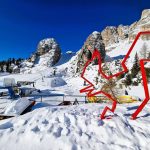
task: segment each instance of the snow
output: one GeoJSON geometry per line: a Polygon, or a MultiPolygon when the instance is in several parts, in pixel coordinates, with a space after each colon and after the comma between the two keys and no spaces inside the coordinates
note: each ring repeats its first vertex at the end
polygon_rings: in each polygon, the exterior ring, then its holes
{"type": "Polygon", "coordinates": [[[97,38],[97,37],[100,33],[97,31],[95,31],[91,34],[95,37],[93,38],[97,38]]]}
{"type": "Polygon", "coordinates": [[[72,54],[74,52],[70,51],[67,51],[66,54],[72,54]]]}
{"type": "MultiPolygon", "coordinates": [[[[1,150],[11,150],[9,149],[22,150],[41,150],[39,149],[46,150],[48,149],[53,150],[59,150],[63,149],[68,150],[85,150],[89,149],[91,150],[108,149],[114,150],[118,149],[125,150],[141,149],[148,150],[150,142],[150,132],[149,128],[150,120],[149,111],[150,103],[145,108],[140,114],[138,120],[131,120],[130,117],[131,115],[141,103],[127,104],[118,104],[115,114],[118,114],[109,120],[100,120],[99,116],[106,105],[110,104],[84,104],[77,106],[53,106],[51,100],[62,100],[62,97],[58,96],[50,98],[43,98],[43,103],[39,102],[33,107],[33,111],[22,116],[18,116],[6,120],[0,121],[0,144],[1,150]]],[[[71,66],[76,57],[77,56],[73,56],[71,62],[62,63],[61,65],[57,66],[56,77],[52,76],[53,72],[52,68],[47,69],[41,73],[39,72],[32,74],[17,74],[0,77],[0,80],[6,77],[15,78],[15,81],[35,81],[35,87],[45,93],[50,94],[62,94],[66,95],[71,94],[84,95],[79,93],[79,89],[83,88],[83,80],[79,77],[74,77],[68,68],[68,75],[62,74],[64,69],[71,66]],[[55,81],[59,81],[58,84],[54,84],[55,81]]],[[[12,102],[6,103],[7,108],[5,112],[7,114],[17,114],[20,112],[20,108],[22,108],[22,104],[18,102],[19,103],[12,102]]],[[[137,96],[141,98],[141,99],[145,97],[142,85],[136,87],[131,87],[128,91],[129,95],[137,96]]],[[[89,74],[90,79],[95,76],[97,72],[91,71],[93,73],[89,74]]],[[[75,98],[69,97],[65,100],[74,100],[75,98]]],[[[78,101],[82,98],[77,97],[78,101]]],[[[92,70],[96,69],[95,65],[92,70]]]]}
{"type": "Polygon", "coordinates": [[[12,116],[20,115],[31,103],[32,102],[25,98],[20,98],[20,99],[12,101],[13,102],[9,104],[6,109],[4,113],[2,114],[12,116]]]}
{"type": "Polygon", "coordinates": [[[140,103],[135,104],[126,105],[122,104],[118,105],[117,110],[117,116],[114,116],[114,118],[109,120],[100,120],[99,117],[100,113],[106,104],[86,104],[77,106],[53,107],[46,107],[34,110],[34,111],[25,115],[5,120],[0,122],[0,144],[1,150],[6,150],[10,149],[21,150],[19,149],[26,150],[26,149],[33,150],[38,150],[42,149],[45,150],[50,149],[59,150],[63,149],[68,150],[73,149],[84,150],[91,149],[89,150],[109,149],[114,150],[119,149],[123,150],[144,149],[149,149],[150,140],[150,132],[148,124],[150,123],[149,108],[150,104],[148,104],[137,120],[131,120],[130,116],[135,110],[140,103]]]}
{"type": "Polygon", "coordinates": [[[34,73],[36,74],[32,73],[34,74],[11,74],[3,76],[0,76],[0,81],[3,82],[4,78],[14,78],[16,82],[19,81],[33,81],[38,79],[41,78],[41,73],[34,73]]]}
{"type": "MultiPolygon", "coordinates": [[[[137,85],[139,86],[132,86],[128,88],[127,88],[129,95],[136,96],[143,100],[145,98],[145,94],[144,89],[142,84],[137,85]]],[[[148,84],[148,88],[150,92],[150,84],[148,84]]]]}
{"type": "Polygon", "coordinates": [[[44,47],[46,45],[44,44],[55,46],[51,48],[55,48],[55,47],[57,44],[55,39],[53,38],[47,38],[42,40],[39,42],[38,48],[39,46],[44,47]]]}
{"type": "MultiPolygon", "coordinates": [[[[41,56],[33,68],[32,69],[33,63],[27,62],[23,63],[24,67],[21,74],[0,74],[0,85],[3,85],[4,78],[14,78],[16,83],[19,81],[28,81],[35,82],[35,88],[40,90],[40,92],[36,91],[32,92],[31,98],[37,101],[36,105],[32,108],[32,112],[26,114],[22,116],[18,116],[23,109],[31,103],[28,99],[24,98],[12,101],[8,97],[0,98],[0,114],[15,115],[15,117],[6,120],[0,121],[0,150],[7,150],[13,149],[18,150],[38,150],[42,149],[59,150],[65,149],[66,150],[97,150],[101,149],[108,150],[106,149],[117,150],[137,150],[141,149],[148,150],[150,142],[150,128],[149,130],[150,119],[149,110],[150,104],[149,102],[140,114],[138,120],[131,120],[130,116],[142,102],[138,102],[130,104],[118,104],[113,118],[108,120],[100,120],[100,115],[105,106],[111,104],[82,104],[75,106],[57,106],[64,98],[68,101],[74,101],[77,97],[77,100],[84,102],[86,93],[81,94],[79,90],[85,87],[83,79],[77,74],[75,72],[77,65],[77,60],[79,52],[76,53],[69,51],[62,55],[58,63],[53,67],[48,67],[52,65],[49,52],[41,56]],[[46,95],[42,98],[43,102],[40,102],[40,95],[46,95]],[[56,75],[54,75],[54,70],[56,70],[56,75]]],[[[119,64],[122,60],[119,58],[125,55],[129,49],[132,43],[131,41],[127,40],[121,41],[106,47],[107,51],[106,63],[102,66],[106,64],[113,73],[119,73],[120,65],[116,66],[114,58],[119,60],[119,64]]],[[[123,87],[120,91],[123,96],[126,89],[131,96],[143,100],[145,96],[143,85],[139,84],[138,86],[123,87]]],[[[150,45],[149,41],[146,41],[139,39],[130,56],[126,64],[129,69],[132,67],[136,51],[139,55],[143,45],[145,42],[149,49],[150,45]]],[[[85,73],[85,77],[89,79],[95,85],[98,69],[98,66],[89,65],[85,73]]],[[[100,83],[96,86],[95,86],[96,90],[101,88],[102,83],[100,83]]],[[[93,32],[93,36],[96,37],[99,32],[93,32]]],[[[53,38],[50,42],[47,38],[46,43],[53,42],[53,38]]],[[[123,79],[117,82],[117,87],[122,81],[123,79]]],[[[145,67],[149,67],[150,63],[146,63],[145,67]]],[[[149,92],[150,90],[150,84],[148,84],[149,92]]],[[[27,88],[31,88],[31,85],[28,85],[27,88]]],[[[103,78],[100,76],[99,81],[103,78]]],[[[108,113],[108,115],[112,115],[112,113],[108,113]]],[[[53,48],[55,48],[55,44],[53,48]]]]}
{"type": "Polygon", "coordinates": [[[7,106],[13,101],[11,100],[6,97],[2,98],[0,98],[0,114],[2,114],[6,111],[4,110],[8,107],[7,106]]]}
{"type": "Polygon", "coordinates": [[[74,56],[75,56],[76,53],[75,53],[71,51],[67,51],[66,53],[61,55],[61,57],[59,61],[55,66],[58,66],[66,63],[74,56]]]}
{"type": "MultiPolygon", "coordinates": [[[[126,55],[128,51],[131,46],[132,42],[130,42],[127,40],[122,42],[121,42],[117,44],[113,44],[110,46],[105,48],[109,51],[107,54],[107,55],[111,57],[115,57],[121,55],[126,55]]],[[[143,44],[146,44],[148,48],[147,51],[150,52],[150,48],[149,50],[150,45],[149,41],[146,41],[139,39],[137,42],[130,55],[130,58],[134,59],[134,58],[136,51],[139,55],[140,53],[140,52],[142,49],[143,44]]]]}
{"type": "MultiPolygon", "coordinates": [[[[58,96],[50,98],[44,98],[42,103],[38,102],[33,108],[33,111],[22,116],[17,116],[13,118],[1,121],[0,122],[0,144],[1,150],[7,150],[11,149],[20,150],[20,149],[25,150],[27,149],[32,150],[38,150],[42,149],[45,150],[50,149],[59,150],[63,149],[68,150],[84,150],[91,149],[89,150],[109,149],[114,150],[119,149],[124,150],[141,149],[148,150],[150,141],[150,134],[149,125],[150,121],[149,110],[150,104],[148,104],[140,114],[138,120],[131,120],[130,117],[131,115],[136,109],[140,104],[140,102],[131,104],[118,104],[115,114],[117,114],[112,119],[108,120],[100,120],[99,116],[106,105],[111,105],[109,104],[85,104],[74,106],[57,106],[53,106],[51,100],[60,100],[60,97],[58,96]]],[[[4,76],[0,77],[0,80],[7,77],[11,78],[15,78],[15,81],[21,81],[25,80],[31,81],[35,81],[35,87],[45,93],[50,94],[62,94],[66,95],[71,94],[84,95],[79,93],[79,89],[83,88],[83,80],[79,77],[75,77],[67,75],[64,77],[62,73],[65,68],[71,65],[77,56],[73,56],[70,62],[63,63],[57,67],[56,77],[52,76],[52,72],[53,68],[46,70],[41,73],[40,72],[33,74],[16,74],[4,76]],[[54,80],[61,80],[57,86],[53,86],[54,80]],[[41,78],[46,75],[43,79],[41,78]]],[[[4,113],[12,114],[10,113],[16,114],[22,106],[21,102],[16,103],[17,101],[12,102],[7,100],[7,109],[4,113]]],[[[138,96],[142,99],[144,99],[144,95],[143,86],[139,85],[138,87],[130,87],[128,90],[129,95],[138,96]]],[[[93,66],[90,74],[86,73],[91,78],[96,75],[96,71],[97,66],[93,66]]],[[[65,100],[74,100],[75,98],[67,97],[69,98],[65,100]]],[[[70,69],[68,74],[71,74],[70,69]]]]}
{"type": "Polygon", "coordinates": [[[47,81],[47,86],[54,87],[58,87],[63,86],[67,83],[60,77],[56,77],[52,78],[49,78],[48,83],[47,81]]]}
{"type": "Polygon", "coordinates": [[[5,76],[10,74],[5,72],[3,73],[1,73],[0,71],[0,76],[5,76]]]}
{"type": "Polygon", "coordinates": [[[150,68],[150,62],[148,62],[145,66],[146,68],[150,68]]]}
{"type": "Polygon", "coordinates": [[[15,80],[14,78],[4,78],[4,79],[3,83],[5,87],[11,86],[15,86],[16,85],[15,80]]]}

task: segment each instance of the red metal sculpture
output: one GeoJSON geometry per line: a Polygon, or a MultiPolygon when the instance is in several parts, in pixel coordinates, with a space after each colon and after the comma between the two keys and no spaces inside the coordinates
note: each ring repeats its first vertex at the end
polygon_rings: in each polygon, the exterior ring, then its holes
{"type": "MultiPolygon", "coordinates": [[[[86,87],[80,90],[81,94],[83,92],[87,92],[87,96],[90,97],[100,94],[102,94],[109,98],[111,101],[112,99],[112,106],[110,109],[107,105],[104,109],[102,113],[100,118],[103,119],[104,119],[106,114],[108,110],[114,113],[115,109],[116,109],[117,103],[116,99],[114,99],[112,95],[101,90],[96,92],[94,92],[94,84],[89,81],[84,75],[87,67],[96,57],[98,61],[98,70],[100,74],[101,75],[106,79],[108,80],[118,76],[124,73],[128,72],[128,68],[127,68],[126,64],[125,64],[138,40],[141,35],[145,35],[150,34],[150,31],[146,31],[144,32],[139,32],[137,35],[130,48],[123,60],[121,64],[123,68],[123,70],[115,74],[109,76],[105,74],[102,70],[102,65],[101,67],[102,62],[101,61],[101,57],[99,52],[96,48],[94,51],[91,59],[87,61],[84,67],[83,71],[81,75],[81,79],[82,77],[88,84],[89,82],[89,86],[86,87]]],[[[145,73],[144,63],[146,62],[150,62],[150,60],[145,59],[141,59],[139,63],[140,63],[140,66],[143,83],[145,94],[145,98],[141,104],[137,109],[132,115],[132,119],[136,119],[137,116],[142,110],[149,100],[150,98],[149,91],[147,83],[146,72],[145,73]]]]}

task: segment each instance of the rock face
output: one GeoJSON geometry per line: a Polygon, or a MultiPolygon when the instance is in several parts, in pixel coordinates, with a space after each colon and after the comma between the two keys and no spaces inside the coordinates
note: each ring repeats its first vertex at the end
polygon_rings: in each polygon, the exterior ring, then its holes
{"type": "Polygon", "coordinates": [[[125,40],[123,39],[128,38],[128,26],[119,25],[118,27],[107,27],[101,32],[102,36],[103,39],[106,46],[107,46],[113,43],[118,43],[120,39],[121,40],[125,40]]]}
{"type": "MultiPolygon", "coordinates": [[[[105,58],[105,45],[104,45],[102,37],[100,32],[94,31],[96,32],[94,32],[88,36],[88,37],[82,48],[82,49],[78,55],[77,69],[77,73],[78,71],[80,72],[83,68],[87,60],[91,59],[92,54],[94,50],[94,49],[98,49],[100,52],[102,59],[103,62],[105,58]]],[[[95,63],[96,65],[96,60],[95,63]]]]}
{"type": "Polygon", "coordinates": [[[147,9],[143,10],[141,17],[141,19],[143,19],[149,17],[150,17],[150,9],[147,9]]]}
{"type": "Polygon", "coordinates": [[[44,39],[40,41],[37,47],[37,49],[31,56],[31,57],[23,62],[22,61],[20,72],[25,73],[30,73],[38,71],[46,68],[47,67],[51,67],[55,65],[60,59],[61,55],[61,50],[58,44],[54,38],[46,38],[48,39],[44,39]]]}
{"type": "Polygon", "coordinates": [[[60,48],[55,39],[51,38],[49,38],[47,39],[41,40],[38,45],[37,47],[37,51],[31,56],[30,61],[34,63],[35,64],[43,65],[47,65],[49,67],[55,65],[59,60],[61,56],[61,52],[60,48]],[[45,61],[41,61],[41,58],[42,60],[45,56],[46,60],[45,61]],[[48,62],[45,62],[46,61],[48,62]]]}
{"type": "MultiPolygon", "coordinates": [[[[142,12],[142,14],[140,20],[135,22],[129,26],[126,26],[120,25],[116,27],[114,26],[110,26],[106,27],[103,31],[99,32],[96,31],[89,35],[89,36],[83,46],[78,55],[77,66],[77,71],[75,72],[81,72],[86,62],[92,55],[94,49],[96,48],[100,51],[103,61],[105,58],[105,53],[112,50],[112,46],[113,44],[117,44],[127,41],[130,43],[134,40],[138,32],[145,31],[150,31],[150,9],[147,9],[142,12]],[[109,48],[110,46],[111,48],[109,48]]],[[[150,40],[150,35],[144,35],[140,37],[143,39],[141,40],[150,40]]]]}
{"type": "Polygon", "coordinates": [[[123,39],[128,38],[128,28],[130,27],[126,26],[120,25],[118,27],[114,27],[110,26],[111,27],[107,27],[100,33],[102,33],[102,37],[106,46],[108,46],[112,44],[117,43],[121,40],[125,40],[123,39]]]}
{"type": "MultiPolygon", "coordinates": [[[[135,39],[135,35],[136,36],[138,32],[145,31],[150,31],[150,9],[145,9],[147,10],[143,10],[140,20],[135,22],[129,26],[127,26],[119,25],[118,27],[110,26],[107,27],[101,32],[103,40],[104,40],[104,43],[106,47],[112,44],[118,43],[123,40],[129,39],[129,42],[131,42],[135,39]]],[[[146,36],[142,36],[142,39],[146,39],[144,40],[150,39],[150,36],[148,35],[146,36]]]]}
{"type": "MultiPolygon", "coordinates": [[[[99,50],[102,57],[102,61],[105,61],[106,52],[110,52],[114,50],[119,44],[120,46],[123,42],[127,42],[127,44],[128,44],[132,43],[135,38],[135,37],[139,32],[144,31],[150,31],[150,9],[145,9],[142,13],[140,20],[133,23],[129,26],[125,26],[121,25],[117,26],[118,27],[110,26],[106,27],[103,31],[99,32],[96,31],[89,35],[84,44],[82,48],[78,53],[75,61],[76,65],[76,67],[74,67],[77,73],[78,72],[82,72],[83,68],[85,64],[91,57],[94,50],[94,49],[98,49],[99,50]]],[[[42,66],[50,67],[55,65],[59,60],[61,56],[61,51],[59,46],[55,40],[56,39],[50,38],[49,39],[45,39],[39,42],[36,52],[31,56],[29,60],[23,64],[25,66],[22,68],[30,68],[42,66]]],[[[144,35],[140,37],[143,40],[150,40],[150,35],[144,35]]],[[[96,61],[93,62],[96,64],[96,61]]]]}

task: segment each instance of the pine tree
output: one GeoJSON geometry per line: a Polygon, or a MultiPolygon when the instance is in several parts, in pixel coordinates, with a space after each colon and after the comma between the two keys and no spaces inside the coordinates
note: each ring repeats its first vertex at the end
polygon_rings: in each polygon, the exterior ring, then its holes
{"type": "Polygon", "coordinates": [[[96,86],[98,83],[98,77],[96,77],[95,80],[96,86]]]}
{"type": "Polygon", "coordinates": [[[131,74],[127,74],[126,77],[125,81],[125,85],[128,86],[132,84],[132,79],[131,74]]]}
{"type": "Polygon", "coordinates": [[[119,80],[123,78],[124,78],[125,74],[126,73],[124,73],[120,74],[117,78],[119,80]]]}
{"type": "Polygon", "coordinates": [[[3,67],[3,65],[0,66],[1,72],[4,72],[3,67]]]}
{"type": "Polygon", "coordinates": [[[90,60],[92,56],[92,54],[90,50],[87,50],[85,53],[86,56],[88,60],[90,60]]]}
{"type": "Polygon", "coordinates": [[[97,58],[93,60],[93,65],[98,65],[98,59],[97,58]]]}
{"type": "Polygon", "coordinates": [[[10,64],[9,61],[7,61],[6,66],[6,72],[10,72],[9,71],[10,64]]]}
{"type": "Polygon", "coordinates": [[[138,55],[137,52],[135,55],[134,62],[133,66],[131,70],[131,74],[132,78],[135,78],[139,71],[140,71],[140,68],[138,55]]]}
{"type": "Polygon", "coordinates": [[[150,82],[150,68],[145,68],[146,73],[147,81],[150,82]]]}
{"type": "Polygon", "coordinates": [[[101,59],[103,59],[100,61],[104,62],[106,54],[105,45],[104,43],[101,43],[99,48],[98,49],[101,55],[101,59]]]}
{"type": "Polygon", "coordinates": [[[10,57],[7,61],[7,62],[10,66],[12,62],[12,59],[10,57]]]}
{"type": "Polygon", "coordinates": [[[146,43],[144,43],[140,52],[142,58],[145,59],[146,59],[148,54],[147,50],[148,50],[146,43]]]}
{"type": "Polygon", "coordinates": [[[15,62],[15,58],[14,59],[13,57],[12,62],[14,65],[16,61],[15,62]]]}
{"type": "Polygon", "coordinates": [[[150,53],[149,51],[147,59],[150,59],[150,53]]]}

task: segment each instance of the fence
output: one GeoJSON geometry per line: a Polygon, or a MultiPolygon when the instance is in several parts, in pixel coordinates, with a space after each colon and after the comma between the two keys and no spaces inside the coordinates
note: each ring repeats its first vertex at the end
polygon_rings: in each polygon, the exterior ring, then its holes
{"type": "MultiPolygon", "coordinates": [[[[35,100],[37,102],[41,102],[52,103],[50,104],[55,103],[60,103],[66,101],[74,102],[76,100],[79,102],[77,103],[84,104],[82,103],[87,103],[88,99],[87,96],[81,95],[31,95],[27,97],[30,97],[31,100],[35,100]]],[[[97,96],[98,98],[103,99],[104,99],[104,96],[97,96]]]]}

